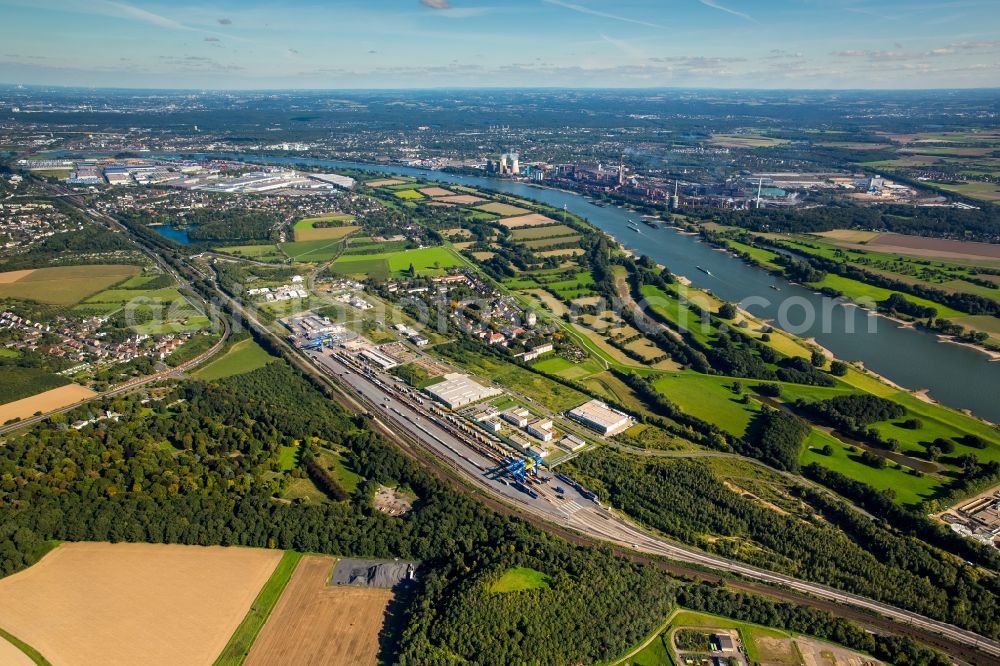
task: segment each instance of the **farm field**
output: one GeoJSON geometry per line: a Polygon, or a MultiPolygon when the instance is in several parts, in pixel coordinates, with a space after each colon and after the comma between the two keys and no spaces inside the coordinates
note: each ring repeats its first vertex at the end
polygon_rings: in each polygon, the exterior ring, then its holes
{"type": "Polygon", "coordinates": [[[280,250],[293,261],[302,262],[323,262],[328,261],[336,257],[340,250],[340,242],[335,240],[308,240],[304,241],[287,242],[279,244],[280,250]]]}
{"type": "Polygon", "coordinates": [[[53,664],[152,665],[211,664],[241,621],[283,554],[279,550],[126,543],[68,543],[58,546],[34,566],[0,581],[0,626],[37,650],[53,664]]]}
{"type": "Polygon", "coordinates": [[[508,204],[497,202],[492,202],[481,205],[475,209],[504,216],[519,216],[531,214],[530,210],[508,204]]]}
{"type": "Polygon", "coordinates": [[[527,240],[521,241],[522,245],[533,250],[542,250],[556,246],[571,243],[577,243],[582,237],[578,234],[572,234],[553,238],[547,238],[535,240],[527,240]]]}
{"type": "Polygon", "coordinates": [[[260,261],[273,262],[277,262],[284,261],[286,257],[281,252],[276,244],[259,245],[228,246],[217,248],[217,251],[260,261]]]}
{"type": "Polygon", "coordinates": [[[551,226],[531,226],[514,228],[511,234],[511,238],[515,241],[519,241],[541,239],[572,235],[577,235],[577,231],[568,226],[559,224],[551,226]]]}
{"type": "Polygon", "coordinates": [[[254,642],[286,587],[303,556],[298,551],[284,551],[280,560],[254,600],[250,608],[220,654],[215,660],[213,666],[238,666],[243,663],[254,642]]]}
{"type": "Polygon", "coordinates": [[[423,200],[425,197],[418,191],[414,189],[405,189],[403,190],[396,191],[392,194],[397,198],[405,200],[423,200]]]}
{"type": "Polygon", "coordinates": [[[870,247],[884,252],[917,254],[917,256],[940,257],[945,256],[958,259],[993,259],[1000,260],[1000,245],[995,244],[932,238],[891,233],[881,233],[867,243],[870,247]]]}
{"type": "Polygon", "coordinates": [[[509,217],[499,220],[499,224],[510,229],[516,229],[521,227],[544,226],[554,224],[555,220],[540,214],[523,211],[528,213],[528,214],[509,217]]]}
{"type": "Polygon", "coordinates": [[[788,140],[774,138],[761,135],[745,134],[713,134],[711,142],[714,145],[731,148],[752,148],[771,147],[788,143],[788,140]]]}
{"type": "Polygon", "coordinates": [[[232,345],[225,354],[199,369],[194,373],[194,377],[204,380],[212,380],[249,372],[277,360],[252,339],[246,339],[232,345]]]}
{"type": "Polygon", "coordinates": [[[150,290],[116,288],[104,290],[87,299],[85,303],[89,304],[96,303],[105,303],[122,305],[135,300],[170,302],[183,300],[183,297],[177,289],[172,287],[150,290]]]}
{"type": "Polygon", "coordinates": [[[34,666],[35,662],[26,654],[13,644],[0,636],[0,664],[7,666],[34,666]]]}
{"type": "Polygon", "coordinates": [[[411,181],[408,179],[401,179],[390,178],[386,179],[378,179],[367,181],[364,184],[369,187],[373,188],[386,187],[397,185],[401,185],[411,181]]]}
{"type": "Polygon", "coordinates": [[[96,395],[92,390],[77,384],[67,384],[31,396],[0,405],[0,424],[16,418],[24,419],[33,415],[37,412],[45,412],[67,406],[96,395]]]}
{"type": "Polygon", "coordinates": [[[6,403],[28,397],[67,384],[68,380],[58,375],[50,373],[40,369],[10,365],[2,365],[0,369],[0,403],[6,403]]]}
{"type": "Polygon", "coordinates": [[[295,223],[293,227],[294,241],[339,240],[357,231],[361,227],[347,224],[355,219],[350,215],[329,215],[306,218],[295,223]],[[339,226],[328,226],[319,227],[315,225],[325,222],[336,222],[339,226]]]}
{"type": "Polygon", "coordinates": [[[338,274],[386,279],[391,276],[397,276],[408,270],[411,264],[419,275],[423,276],[444,274],[448,268],[462,265],[462,261],[447,248],[442,246],[437,246],[379,254],[342,256],[332,264],[331,270],[338,274]]]}
{"type": "Polygon", "coordinates": [[[455,195],[455,193],[445,188],[435,186],[435,187],[420,188],[418,191],[428,197],[445,197],[455,195]]]}
{"type": "Polygon", "coordinates": [[[379,647],[379,635],[383,627],[386,609],[394,594],[390,590],[344,586],[330,587],[329,580],[336,558],[306,555],[301,561],[250,651],[244,664],[248,666],[266,666],[272,664],[328,664],[332,666],[349,666],[376,663],[379,647]]]}
{"type": "MultiPolygon", "coordinates": [[[[146,335],[173,333],[195,332],[209,327],[210,323],[208,317],[202,314],[174,287],[166,287],[157,289],[125,288],[120,287],[106,290],[92,296],[77,307],[77,311],[112,313],[122,308],[127,308],[125,314],[135,317],[131,321],[137,322],[130,327],[138,333],[146,335]]],[[[133,278],[129,283],[141,278],[133,278]]]]}
{"type": "Polygon", "coordinates": [[[24,269],[22,270],[17,270],[4,272],[0,273],[0,285],[13,283],[29,275],[37,269],[24,269]]]}
{"type": "Polygon", "coordinates": [[[971,199],[978,199],[981,201],[988,201],[992,203],[1000,202],[1000,186],[995,183],[983,183],[974,181],[969,183],[933,183],[935,187],[965,195],[971,199]]]}
{"type": "Polygon", "coordinates": [[[34,301],[55,305],[75,305],[90,296],[138,274],[141,267],[130,265],[87,265],[83,266],[65,266],[42,268],[29,271],[16,271],[17,277],[12,281],[7,281],[1,276],[8,275],[0,273],[0,298],[11,298],[34,301]]]}
{"type": "Polygon", "coordinates": [[[486,199],[473,195],[465,194],[463,195],[456,195],[440,197],[436,197],[436,201],[446,203],[468,206],[476,204],[487,200],[486,199]]]}

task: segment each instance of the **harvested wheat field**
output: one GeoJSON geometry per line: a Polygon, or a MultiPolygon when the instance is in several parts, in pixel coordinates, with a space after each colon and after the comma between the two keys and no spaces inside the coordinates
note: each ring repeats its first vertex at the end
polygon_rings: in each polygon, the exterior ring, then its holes
{"type": "Polygon", "coordinates": [[[390,179],[373,180],[365,183],[366,186],[374,188],[382,187],[386,187],[403,184],[411,181],[407,180],[397,179],[390,178],[390,179]]]}
{"type": "Polygon", "coordinates": [[[971,259],[1000,259],[1000,245],[988,243],[932,238],[891,233],[883,233],[868,244],[871,249],[886,252],[893,252],[901,254],[916,254],[923,256],[942,258],[971,259]]]}
{"type": "Polygon", "coordinates": [[[56,548],[35,565],[0,581],[0,626],[41,653],[54,666],[69,664],[76,666],[212,664],[250,608],[254,599],[281,559],[283,552],[260,549],[124,543],[65,543],[56,548]]]}
{"type": "Polygon", "coordinates": [[[528,214],[532,211],[515,206],[499,202],[491,202],[477,207],[477,210],[493,213],[503,216],[514,216],[528,214]]]}
{"type": "Polygon", "coordinates": [[[11,419],[18,418],[24,419],[33,415],[37,412],[46,412],[71,405],[96,395],[94,391],[77,384],[68,384],[25,398],[0,405],[0,423],[5,423],[11,419]]]}
{"type": "Polygon", "coordinates": [[[447,197],[455,194],[454,192],[440,187],[428,187],[419,189],[418,191],[427,196],[432,197],[447,197]]]}
{"type": "Polygon", "coordinates": [[[851,243],[857,243],[861,244],[869,242],[877,238],[881,232],[871,231],[839,229],[829,231],[816,233],[815,235],[836,241],[841,241],[851,243]]]}
{"type": "Polygon", "coordinates": [[[500,219],[498,223],[510,229],[513,229],[521,227],[538,226],[554,224],[556,221],[543,215],[535,213],[500,219]]]}
{"type": "Polygon", "coordinates": [[[3,272],[0,272],[0,284],[7,284],[15,282],[33,273],[35,269],[26,269],[24,270],[19,270],[3,272]]]}
{"type": "Polygon", "coordinates": [[[324,664],[331,666],[350,666],[376,663],[379,646],[379,634],[382,628],[386,609],[393,595],[390,590],[347,586],[329,587],[328,583],[336,558],[306,555],[301,561],[244,662],[245,666],[324,664]]]}
{"type": "Polygon", "coordinates": [[[11,643],[0,637],[0,664],[7,666],[33,666],[35,662],[19,649],[11,643]]]}
{"type": "Polygon", "coordinates": [[[84,299],[127,279],[139,273],[141,267],[133,265],[103,265],[94,264],[77,266],[56,266],[24,271],[16,271],[17,279],[3,278],[10,281],[0,281],[0,298],[10,298],[57,305],[75,305],[84,299]]]}
{"type": "Polygon", "coordinates": [[[461,205],[471,205],[487,200],[481,197],[465,194],[467,195],[460,195],[446,196],[438,198],[437,201],[442,202],[461,205]]]}

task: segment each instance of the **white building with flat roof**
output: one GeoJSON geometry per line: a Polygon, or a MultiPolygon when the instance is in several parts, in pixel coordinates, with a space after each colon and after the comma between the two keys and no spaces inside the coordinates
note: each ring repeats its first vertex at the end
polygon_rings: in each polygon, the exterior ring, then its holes
{"type": "Polygon", "coordinates": [[[498,389],[484,386],[473,380],[467,375],[456,373],[449,373],[444,376],[444,381],[426,387],[424,391],[451,409],[455,409],[487,398],[497,396],[503,392],[498,389]]]}
{"type": "Polygon", "coordinates": [[[525,429],[530,435],[543,442],[549,442],[553,440],[552,424],[551,420],[538,420],[527,425],[525,429]]]}
{"type": "Polygon", "coordinates": [[[624,431],[633,425],[634,419],[620,411],[613,409],[604,403],[595,399],[577,407],[567,413],[569,417],[607,436],[611,436],[624,431]]]}
{"type": "Polygon", "coordinates": [[[526,409],[520,408],[513,408],[501,414],[501,418],[518,428],[523,428],[527,426],[529,413],[526,409]]]}

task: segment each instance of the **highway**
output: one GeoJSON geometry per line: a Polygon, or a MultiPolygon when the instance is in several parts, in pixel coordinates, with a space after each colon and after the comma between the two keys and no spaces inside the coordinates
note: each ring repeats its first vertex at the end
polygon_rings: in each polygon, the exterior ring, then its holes
{"type": "Polygon", "coordinates": [[[398,382],[390,375],[381,372],[361,373],[328,350],[306,352],[310,360],[366,403],[377,421],[391,430],[402,431],[448,463],[477,487],[509,505],[512,501],[519,511],[529,513],[546,521],[639,552],[739,575],[748,579],[782,587],[815,597],[860,608],[945,637],[961,645],[973,646],[984,653],[1000,659],[1000,643],[967,630],[877,601],[815,583],[764,570],[703,552],[650,534],[615,512],[586,499],[572,488],[554,478],[546,484],[530,486],[540,495],[534,499],[510,486],[488,478],[485,472],[498,464],[475,450],[465,438],[443,426],[424,400],[424,404],[399,395],[398,382]],[[554,486],[563,486],[566,498],[559,499],[554,486]]]}

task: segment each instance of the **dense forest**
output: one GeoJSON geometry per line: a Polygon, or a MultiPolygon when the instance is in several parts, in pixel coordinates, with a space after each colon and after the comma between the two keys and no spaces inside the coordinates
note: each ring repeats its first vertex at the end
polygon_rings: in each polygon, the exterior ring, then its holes
{"type": "Polygon", "coordinates": [[[423,561],[424,576],[412,622],[401,647],[403,664],[428,664],[446,661],[439,655],[458,654],[475,663],[590,663],[618,655],[657,625],[673,605],[677,582],[652,568],[627,565],[599,549],[579,549],[491,511],[451,491],[367,429],[364,419],[341,411],[285,363],[272,363],[256,371],[211,383],[191,381],[170,388],[158,399],[143,405],[138,396],[113,398],[102,405],[82,407],[8,439],[0,451],[0,574],[6,575],[33,563],[46,549],[48,540],[138,541],[259,546],[358,556],[414,558],[423,561]],[[287,477],[280,473],[277,450],[298,440],[344,446],[349,465],[365,479],[348,499],[317,505],[275,500],[287,477]],[[511,566],[533,566],[548,576],[550,590],[491,595],[482,586],[511,566]],[[405,484],[420,498],[413,511],[399,518],[373,510],[371,498],[379,484],[405,484]],[[66,422],[99,415],[99,406],[121,414],[121,420],[106,419],[78,431],[66,422]],[[475,605],[478,631],[470,631],[463,619],[475,605]]]}
{"type": "Polygon", "coordinates": [[[0,270],[6,271],[59,265],[71,257],[74,265],[84,264],[111,263],[110,256],[115,263],[142,263],[146,260],[124,235],[111,232],[103,227],[92,224],[87,224],[80,229],[52,235],[35,244],[26,252],[18,254],[10,254],[0,259],[0,270]]]}
{"type": "Polygon", "coordinates": [[[875,524],[840,502],[833,502],[818,494],[799,493],[809,508],[801,515],[775,510],[731,490],[702,461],[651,459],[598,449],[578,457],[568,464],[594,490],[633,518],[679,541],[768,569],[780,571],[873,598],[957,624],[991,636],[1000,635],[997,598],[1000,586],[994,578],[981,578],[974,569],[912,537],[902,535],[887,524],[875,524]],[[882,583],[887,580],[895,581],[890,587],[882,583]]]}

